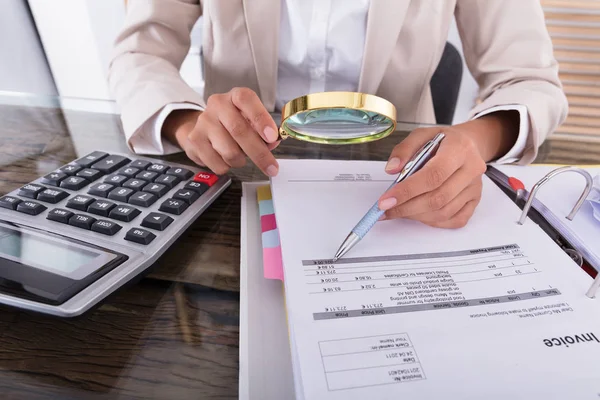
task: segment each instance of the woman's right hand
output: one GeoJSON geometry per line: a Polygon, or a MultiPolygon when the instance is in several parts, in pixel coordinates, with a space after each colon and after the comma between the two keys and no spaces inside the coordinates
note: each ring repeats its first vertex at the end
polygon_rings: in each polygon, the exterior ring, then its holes
{"type": "Polygon", "coordinates": [[[217,174],[224,174],[231,168],[241,167],[246,164],[246,154],[261,171],[271,178],[278,173],[278,164],[271,152],[278,144],[279,137],[275,123],[255,92],[247,88],[235,88],[228,92],[209,96],[205,111],[187,110],[180,110],[172,112],[163,124],[163,133],[166,138],[180,146],[191,160],[200,165],[208,167],[217,174]]]}

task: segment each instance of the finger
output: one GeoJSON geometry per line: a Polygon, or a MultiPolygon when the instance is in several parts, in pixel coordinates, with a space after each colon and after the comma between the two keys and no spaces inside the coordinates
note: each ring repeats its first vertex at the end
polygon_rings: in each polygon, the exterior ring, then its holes
{"type": "Polygon", "coordinates": [[[419,170],[401,182],[395,185],[382,195],[379,201],[379,208],[382,210],[388,210],[396,206],[404,203],[420,195],[433,191],[441,186],[447,180],[463,165],[464,159],[464,153],[458,150],[452,145],[452,141],[448,139],[448,142],[443,141],[435,155],[419,170]]]}
{"type": "Polygon", "coordinates": [[[209,140],[205,137],[201,137],[197,136],[190,140],[191,145],[187,152],[191,159],[197,158],[216,174],[220,176],[224,174],[231,168],[215,150],[209,140]]]}
{"type": "Polygon", "coordinates": [[[249,88],[234,88],[231,92],[231,100],[234,106],[241,111],[242,115],[247,119],[253,128],[266,142],[271,143],[276,142],[280,136],[277,132],[277,127],[273,119],[264,106],[257,94],[249,88]]]}
{"type": "Polygon", "coordinates": [[[402,142],[395,146],[391,153],[385,168],[386,172],[390,174],[396,174],[400,172],[404,166],[413,156],[426,142],[434,137],[440,130],[437,128],[421,128],[410,133],[402,142]]]}
{"type": "Polygon", "coordinates": [[[435,212],[444,208],[451,203],[470,186],[474,184],[472,173],[467,168],[461,167],[453,174],[438,188],[430,192],[425,193],[415,197],[389,210],[388,217],[399,218],[404,218],[420,214],[435,212]]]}
{"type": "Polygon", "coordinates": [[[430,224],[431,226],[439,228],[452,229],[456,229],[460,228],[465,227],[471,218],[479,201],[473,200],[465,204],[463,208],[449,220],[430,224]]]}
{"type": "Polygon", "coordinates": [[[238,168],[243,167],[246,163],[246,158],[243,152],[237,143],[225,129],[221,124],[216,124],[208,131],[208,139],[213,148],[230,167],[238,168]]]}
{"type": "Polygon", "coordinates": [[[268,176],[272,177],[276,175],[278,171],[278,165],[274,157],[271,153],[266,144],[235,107],[231,106],[223,106],[218,115],[221,123],[231,136],[260,170],[268,176]]]}
{"type": "Polygon", "coordinates": [[[428,224],[433,224],[451,220],[468,202],[473,201],[479,202],[481,197],[481,185],[475,182],[464,190],[454,199],[446,205],[438,210],[414,215],[407,217],[410,219],[418,220],[428,224]]]}

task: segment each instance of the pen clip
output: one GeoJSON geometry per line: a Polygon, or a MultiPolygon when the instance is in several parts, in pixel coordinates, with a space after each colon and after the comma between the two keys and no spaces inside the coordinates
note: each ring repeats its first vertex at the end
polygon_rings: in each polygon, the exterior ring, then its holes
{"type": "Polygon", "coordinates": [[[433,151],[445,137],[444,133],[440,131],[435,137],[424,144],[414,155],[406,164],[395,181],[394,184],[398,183],[410,175],[418,169],[429,157],[433,151]]]}

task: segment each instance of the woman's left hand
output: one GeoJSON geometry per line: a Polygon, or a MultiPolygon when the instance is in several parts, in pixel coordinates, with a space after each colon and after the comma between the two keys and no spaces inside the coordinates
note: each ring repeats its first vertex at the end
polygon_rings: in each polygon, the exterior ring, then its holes
{"type": "Polygon", "coordinates": [[[414,131],[392,151],[385,170],[390,174],[398,174],[404,166],[423,145],[442,130],[446,135],[434,156],[418,171],[386,192],[379,200],[379,208],[386,211],[384,219],[405,218],[416,220],[431,226],[443,228],[460,228],[467,224],[480,201],[482,193],[482,176],[486,170],[486,162],[508,149],[514,142],[516,136],[514,121],[499,115],[490,115],[463,124],[446,128],[421,128],[414,131]]]}

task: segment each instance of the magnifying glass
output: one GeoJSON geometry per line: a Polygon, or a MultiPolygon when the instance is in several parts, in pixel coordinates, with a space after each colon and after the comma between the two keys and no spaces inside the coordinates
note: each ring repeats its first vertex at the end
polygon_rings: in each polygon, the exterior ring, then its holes
{"type": "Polygon", "coordinates": [[[374,95],[352,92],[322,92],[299,97],[288,102],[282,109],[282,120],[279,132],[282,139],[290,137],[309,142],[327,144],[351,144],[371,142],[389,136],[396,128],[396,109],[392,103],[374,95]]]}

